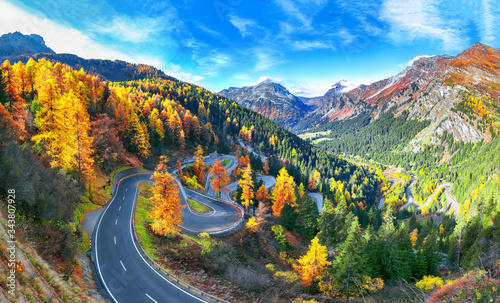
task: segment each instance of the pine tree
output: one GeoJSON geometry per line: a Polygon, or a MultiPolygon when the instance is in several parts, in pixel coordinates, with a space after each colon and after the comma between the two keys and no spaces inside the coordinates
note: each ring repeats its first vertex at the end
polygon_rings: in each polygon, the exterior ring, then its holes
{"type": "Polygon", "coordinates": [[[333,274],[333,279],[337,286],[337,291],[345,291],[347,300],[349,299],[350,289],[351,287],[355,288],[361,286],[362,276],[364,272],[365,259],[363,255],[363,242],[361,237],[360,228],[357,218],[354,218],[348,230],[348,235],[346,240],[340,245],[337,256],[332,265],[331,271],[333,274]]]}
{"type": "MultiPolygon", "coordinates": [[[[316,204],[314,200],[305,193],[301,196],[299,189],[297,194],[295,195],[299,197],[298,201],[297,214],[297,219],[296,223],[298,227],[298,231],[306,238],[311,239],[316,235],[316,231],[318,224],[318,216],[316,204]]],[[[303,185],[301,182],[301,186],[303,189],[303,185]]]]}
{"type": "Polygon", "coordinates": [[[331,203],[329,199],[324,199],[323,208],[322,208],[318,222],[318,237],[321,243],[325,245],[329,248],[333,246],[333,241],[332,241],[335,230],[335,217],[333,205],[331,203]]]}

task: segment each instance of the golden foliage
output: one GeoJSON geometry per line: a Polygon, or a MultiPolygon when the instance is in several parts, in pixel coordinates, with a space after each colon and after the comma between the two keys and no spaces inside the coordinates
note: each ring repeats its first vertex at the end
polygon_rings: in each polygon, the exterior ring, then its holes
{"type": "Polygon", "coordinates": [[[178,233],[180,230],[180,226],[182,223],[182,214],[181,209],[185,207],[180,205],[181,201],[179,197],[179,191],[173,177],[167,170],[168,169],[167,164],[168,161],[165,156],[162,156],[158,165],[151,179],[155,180],[154,185],[151,189],[153,195],[150,199],[153,205],[153,210],[147,215],[155,221],[151,225],[153,231],[159,235],[174,234],[178,233]]]}
{"type": "Polygon", "coordinates": [[[417,287],[424,290],[431,290],[437,287],[438,288],[442,287],[443,285],[443,281],[441,278],[432,276],[424,276],[424,278],[418,282],[416,284],[417,287]]]}
{"type": "Polygon", "coordinates": [[[325,246],[319,244],[319,240],[316,236],[311,242],[309,247],[309,251],[305,255],[298,259],[298,265],[295,266],[295,269],[299,272],[299,276],[302,284],[308,286],[314,281],[318,281],[320,277],[322,272],[327,266],[331,265],[331,262],[327,261],[327,251],[325,246]]]}
{"type": "Polygon", "coordinates": [[[274,216],[279,217],[281,216],[281,212],[285,204],[289,204],[293,206],[297,206],[295,204],[296,198],[294,194],[294,190],[296,186],[296,184],[292,177],[288,174],[287,169],[283,167],[280,171],[278,176],[276,180],[275,188],[273,192],[273,199],[274,203],[272,207],[273,213],[274,216]]]}

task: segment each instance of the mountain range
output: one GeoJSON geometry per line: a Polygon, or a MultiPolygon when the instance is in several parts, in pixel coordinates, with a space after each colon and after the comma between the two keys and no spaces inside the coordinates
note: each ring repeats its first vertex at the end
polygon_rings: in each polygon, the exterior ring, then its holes
{"type": "Polygon", "coordinates": [[[343,80],[335,84],[324,96],[308,99],[304,103],[279,84],[261,83],[255,86],[223,90],[219,93],[276,121],[297,133],[329,130],[328,123],[351,119],[361,114],[369,114],[372,122],[377,120],[382,113],[393,112],[396,117],[405,110],[409,111],[409,119],[430,121],[430,125],[412,140],[415,149],[419,142],[435,142],[445,131],[452,134],[455,140],[473,142],[490,138],[492,134],[490,129],[491,123],[487,121],[481,122],[486,115],[479,113],[481,119],[475,119],[478,113],[466,114],[456,109],[467,98],[481,98],[482,105],[472,106],[472,111],[482,106],[489,113],[489,117],[495,120],[500,92],[500,51],[480,43],[476,43],[469,48],[456,56],[444,55],[418,58],[397,75],[366,85],[354,86],[351,81],[343,80]],[[286,92],[286,98],[280,98],[272,92],[278,85],[281,92],[286,92]]]}
{"type": "MultiPolygon", "coordinates": [[[[446,132],[451,133],[455,140],[473,142],[490,138],[497,128],[494,124],[497,119],[498,99],[500,95],[500,51],[480,43],[476,43],[469,48],[456,56],[444,55],[418,58],[397,75],[369,84],[354,85],[350,80],[342,80],[334,84],[325,95],[313,98],[307,98],[296,96],[283,86],[268,79],[253,86],[239,87],[231,87],[218,93],[269,118],[295,133],[329,130],[329,124],[335,121],[346,121],[362,114],[369,116],[372,123],[385,113],[390,112],[397,116],[407,109],[409,119],[430,121],[430,125],[416,136],[409,147],[417,148],[420,142],[435,142],[438,136],[446,132]],[[473,104],[466,98],[481,98],[473,104]],[[472,113],[464,112],[464,104],[469,108],[472,113]]],[[[65,63],[76,69],[83,68],[91,74],[98,75],[104,80],[121,81],[158,77],[166,79],[173,79],[160,70],[148,65],[129,63],[117,60],[84,59],[72,54],[58,54],[45,45],[43,38],[37,35],[25,35],[18,32],[0,36],[0,63],[5,60],[26,62],[31,58],[37,59],[43,57],[49,60],[65,63]]]]}

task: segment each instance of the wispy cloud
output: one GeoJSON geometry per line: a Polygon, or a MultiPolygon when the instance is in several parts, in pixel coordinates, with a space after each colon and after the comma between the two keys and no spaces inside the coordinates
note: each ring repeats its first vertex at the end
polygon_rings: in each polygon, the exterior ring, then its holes
{"type": "Polygon", "coordinates": [[[260,28],[255,21],[248,19],[241,18],[231,14],[230,19],[231,24],[237,28],[242,36],[243,37],[244,37],[248,36],[251,32],[250,33],[250,28],[254,27],[256,28],[260,28]]]}
{"type": "Polygon", "coordinates": [[[439,11],[437,7],[439,4],[437,0],[417,0],[411,1],[389,0],[385,0],[381,8],[381,19],[388,22],[391,28],[388,35],[393,41],[397,42],[412,41],[416,39],[427,38],[441,40],[443,48],[447,50],[452,50],[463,49],[466,43],[465,39],[457,24],[452,20],[441,20],[439,11]]]}
{"type": "Polygon", "coordinates": [[[255,57],[256,63],[254,69],[256,71],[264,71],[271,70],[276,67],[286,62],[286,60],[279,54],[271,50],[260,50],[256,52],[255,57]]]}
{"type": "Polygon", "coordinates": [[[307,41],[309,40],[301,40],[299,41],[297,40],[292,42],[291,41],[293,50],[304,51],[308,51],[316,49],[328,49],[335,50],[335,47],[331,44],[333,43],[328,43],[327,41],[319,40],[307,41]]]}
{"type": "MultiPolygon", "coordinates": [[[[310,29],[312,21],[309,17],[302,13],[302,12],[295,4],[292,0],[274,0],[275,3],[288,15],[294,18],[300,22],[306,29],[310,29]]],[[[316,1],[314,2],[318,2],[320,1],[316,1]]]]}
{"type": "Polygon", "coordinates": [[[232,57],[228,54],[224,53],[214,50],[212,50],[202,57],[197,60],[198,64],[198,68],[202,74],[213,76],[217,75],[218,70],[229,65],[232,61],[232,57]]]}
{"type": "Polygon", "coordinates": [[[153,34],[157,34],[163,29],[164,19],[160,18],[155,19],[145,16],[141,16],[132,18],[124,15],[119,15],[114,17],[111,21],[103,24],[95,24],[91,25],[90,30],[97,33],[109,35],[116,39],[127,42],[140,43],[145,42],[151,39],[153,34]]]}
{"type": "Polygon", "coordinates": [[[498,1],[482,0],[481,5],[482,9],[480,11],[479,21],[482,25],[481,32],[481,40],[485,43],[491,43],[495,42],[497,38],[497,34],[500,23],[498,19],[498,15],[500,12],[499,4],[498,1]]]}

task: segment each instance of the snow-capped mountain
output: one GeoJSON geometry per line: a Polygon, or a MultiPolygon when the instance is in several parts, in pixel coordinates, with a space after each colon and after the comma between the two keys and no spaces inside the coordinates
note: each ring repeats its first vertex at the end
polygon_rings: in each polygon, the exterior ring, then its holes
{"type": "Polygon", "coordinates": [[[238,87],[231,87],[218,92],[218,94],[234,100],[238,103],[263,115],[269,118],[288,129],[292,127],[313,109],[302,102],[302,99],[292,94],[284,87],[280,84],[276,83],[269,79],[267,79],[254,86],[238,87]]]}

